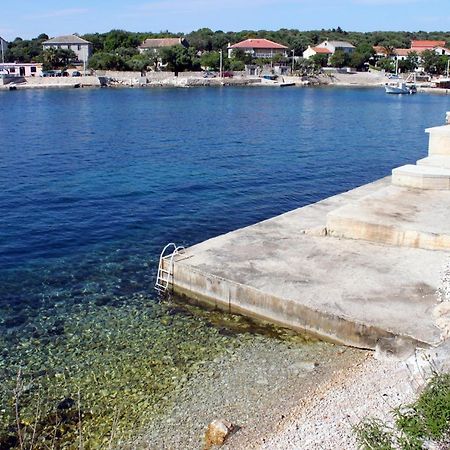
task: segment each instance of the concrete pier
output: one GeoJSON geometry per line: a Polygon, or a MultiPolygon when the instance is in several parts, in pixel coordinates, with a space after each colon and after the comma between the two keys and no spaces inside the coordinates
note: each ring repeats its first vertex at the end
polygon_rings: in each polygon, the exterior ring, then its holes
{"type": "MultiPolygon", "coordinates": [[[[304,330],[324,338],[348,345],[373,349],[380,339],[400,336],[416,345],[433,346],[440,342],[440,332],[434,323],[432,313],[442,270],[450,258],[450,190],[393,185],[389,177],[248,227],[209,240],[190,248],[175,258],[172,290],[197,301],[210,303],[226,310],[260,318],[298,330],[304,330]]],[[[444,151],[450,143],[450,126],[430,129],[430,157],[450,155],[444,151]]],[[[445,168],[438,167],[445,178],[445,168]]]]}

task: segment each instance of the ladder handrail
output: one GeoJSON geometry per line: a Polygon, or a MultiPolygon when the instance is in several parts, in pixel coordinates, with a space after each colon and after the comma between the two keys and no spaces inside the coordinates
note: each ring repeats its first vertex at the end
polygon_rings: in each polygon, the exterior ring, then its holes
{"type": "Polygon", "coordinates": [[[168,290],[169,283],[173,277],[174,261],[174,257],[184,251],[184,246],[178,246],[174,243],[170,243],[165,246],[160,255],[159,263],[158,268],[157,279],[155,284],[155,288],[158,292],[164,293],[168,290]],[[164,270],[164,261],[170,259],[169,266],[168,270],[164,270]],[[174,249],[171,253],[166,255],[167,250],[172,247],[174,249]],[[166,272],[167,277],[163,276],[166,272]]]}

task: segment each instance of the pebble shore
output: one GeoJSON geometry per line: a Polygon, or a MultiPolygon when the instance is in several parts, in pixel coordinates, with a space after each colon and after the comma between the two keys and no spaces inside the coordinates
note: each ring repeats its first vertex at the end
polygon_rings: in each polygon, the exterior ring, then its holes
{"type": "Polygon", "coordinates": [[[291,340],[278,340],[262,335],[256,335],[238,348],[226,353],[203,368],[197,377],[190,379],[175,400],[173,409],[152,424],[138,440],[123,448],[187,449],[202,449],[204,444],[203,439],[207,425],[216,419],[225,419],[235,425],[236,431],[227,440],[222,449],[237,449],[256,448],[270,438],[274,430],[289,423],[290,414],[303,401],[309,399],[318,386],[326,386],[350,368],[362,363],[367,356],[367,352],[338,346],[322,342],[298,345],[297,339],[294,334],[291,340]]]}

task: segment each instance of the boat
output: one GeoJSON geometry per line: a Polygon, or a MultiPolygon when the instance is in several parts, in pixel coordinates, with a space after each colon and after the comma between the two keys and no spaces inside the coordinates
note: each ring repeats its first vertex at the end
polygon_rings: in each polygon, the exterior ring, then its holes
{"type": "Polygon", "coordinates": [[[388,94],[413,94],[417,93],[416,82],[416,74],[412,73],[404,80],[400,77],[398,65],[398,60],[396,60],[395,70],[395,74],[389,76],[390,81],[385,84],[385,92],[388,94]]]}
{"type": "Polygon", "coordinates": [[[414,84],[408,83],[401,81],[403,82],[390,83],[386,83],[385,85],[385,89],[386,93],[391,94],[414,94],[417,92],[417,88],[414,84]]]}

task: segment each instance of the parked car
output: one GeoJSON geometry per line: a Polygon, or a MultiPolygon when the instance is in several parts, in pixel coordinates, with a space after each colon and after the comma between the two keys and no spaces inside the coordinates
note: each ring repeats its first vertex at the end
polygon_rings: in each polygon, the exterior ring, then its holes
{"type": "Polygon", "coordinates": [[[72,77],[81,77],[81,73],[79,71],[76,71],[72,72],[72,77]]]}
{"type": "Polygon", "coordinates": [[[232,78],[234,76],[233,72],[229,71],[224,71],[222,75],[223,77],[228,78],[232,78]]]}
{"type": "Polygon", "coordinates": [[[53,70],[49,70],[47,71],[42,71],[41,76],[44,77],[53,77],[57,76],[56,73],[57,72],[53,70]]]}
{"type": "Polygon", "coordinates": [[[214,72],[206,71],[203,74],[203,78],[215,78],[216,76],[216,74],[214,72]]]}

